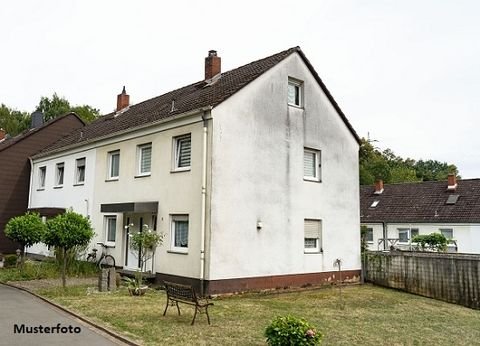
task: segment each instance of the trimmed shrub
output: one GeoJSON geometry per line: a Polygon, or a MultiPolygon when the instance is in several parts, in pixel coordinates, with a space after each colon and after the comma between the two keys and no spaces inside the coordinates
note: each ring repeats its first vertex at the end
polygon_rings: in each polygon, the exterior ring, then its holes
{"type": "Polygon", "coordinates": [[[433,233],[426,235],[418,235],[413,238],[412,242],[419,244],[421,250],[423,251],[427,250],[432,251],[444,252],[447,248],[448,241],[445,236],[439,233],[433,233]]]}
{"type": "Polygon", "coordinates": [[[320,345],[321,339],[323,335],[312,326],[304,319],[299,318],[289,315],[275,318],[266,329],[264,334],[267,338],[267,344],[273,346],[296,345],[320,345]]]}
{"type": "Polygon", "coordinates": [[[16,265],[17,260],[17,256],[15,254],[12,254],[8,255],[4,255],[4,267],[6,268],[11,267],[15,267],[16,265]]]}

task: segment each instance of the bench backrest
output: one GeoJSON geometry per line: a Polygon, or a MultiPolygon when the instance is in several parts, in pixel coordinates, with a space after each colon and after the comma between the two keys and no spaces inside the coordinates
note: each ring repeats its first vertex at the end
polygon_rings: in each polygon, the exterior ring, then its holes
{"type": "Polygon", "coordinates": [[[183,285],[170,282],[164,281],[165,288],[168,296],[177,299],[189,302],[197,302],[197,298],[194,290],[192,286],[187,285],[183,285]]]}

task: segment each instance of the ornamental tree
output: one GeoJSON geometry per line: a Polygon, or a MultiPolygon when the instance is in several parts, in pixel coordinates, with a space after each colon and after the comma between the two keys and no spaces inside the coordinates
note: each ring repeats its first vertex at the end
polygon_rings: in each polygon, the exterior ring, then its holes
{"type": "MultiPolygon", "coordinates": [[[[139,286],[142,280],[141,271],[147,271],[146,270],[146,264],[148,260],[152,258],[154,254],[157,247],[163,243],[164,234],[152,230],[148,225],[144,224],[142,232],[137,232],[129,235],[129,245],[132,250],[134,250],[137,255],[137,257],[140,261],[140,271],[139,271],[136,284],[139,286]]],[[[133,226],[133,224],[127,226],[125,227],[133,226]]]]}
{"type": "Polygon", "coordinates": [[[25,215],[15,217],[9,220],[5,228],[5,235],[12,240],[21,244],[22,256],[22,268],[24,261],[24,248],[27,246],[31,246],[42,241],[44,235],[46,231],[46,226],[38,213],[27,212],[25,215]]]}
{"type": "Polygon", "coordinates": [[[64,288],[66,285],[67,257],[67,251],[78,246],[86,246],[94,236],[94,233],[89,220],[84,216],[74,212],[71,209],[63,214],[61,214],[52,219],[47,221],[47,230],[45,234],[44,241],[48,246],[53,246],[62,253],[63,257],[62,274],[62,284],[64,288]]]}

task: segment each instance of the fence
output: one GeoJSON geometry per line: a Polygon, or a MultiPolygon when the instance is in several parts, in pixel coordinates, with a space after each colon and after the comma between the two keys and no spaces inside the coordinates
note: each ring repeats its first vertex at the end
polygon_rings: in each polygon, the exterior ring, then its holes
{"type": "Polygon", "coordinates": [[[389,252],[367,252],[365,258],[365,280],[383,286],[399,289],[408,292],[466,306],[475,309],[480,309],[480,255],[397,251],[389,252]]]}

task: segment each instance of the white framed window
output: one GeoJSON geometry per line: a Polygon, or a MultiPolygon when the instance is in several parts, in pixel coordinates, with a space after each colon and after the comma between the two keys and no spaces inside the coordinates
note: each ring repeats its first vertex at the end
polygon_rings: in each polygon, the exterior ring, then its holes
{"type": "Polygon", "coordinates": [[[410,231],[410,240],[413,240],[414,237],[418,235],[419,235],[419,229],[417,228],[411,228],[410,231]]]}
{"type": "Polygon", "coordinates": [[[307,148],[304,148],[304,180],[314,181],[321,182],[321,151],[307,148]]]}
{"type": "Polygon", "coordinates": [[[137,146],[137,157],[138,161],[137,166],[137,175],[140,176],[146,176],[151,174],[151,165],[152,151],[152,147],[151,143],[147,143],[149,144],[145,144],[137,146]]]}
{"type": "Polygon", "coordinates": [[[85,175],[86,163],[86,159],[84,158],[79,158],[81,159],[76,159],[75,182],[75,184],[83,184],[85,181],[85,175]]]}
{"type": "Polygon", "coordinates": [[[322,225],[321,220],[311,219],[304,219],[304,253],[318,253],[322,252],[322,225]]]}
{"type": "Polygon", "coordinates": [[[190,170],[191,166],[191,134],[181,136],[177,137],[174,137],[174,165],[173,170],[176,171],[190,170]]]}
{"type": "Polygon", "coordinates": [[[365,238],[367,242],[367,243],[372,244],[373,244],[374,240],[373,233],[373,228],[367,228],[366,231],[365,238]]]}
{"type": "Polygon", "coordinates": [[[289,77],[288,82],[288,104],[293,106],[302,107],[303,105],[303,82],[289,77]]]}
{"type": "Polygon", "coordinates": [[[400,228],[399,227],[398,232],[399,243],[410,243],[413,238],[414,237],[419,234],[419,232],[418,228],[400,228]]]}
{"type": "Polygon", "coordinates": [[[113,215],[114,216],[110,215],[109,216],[105,216],[105,222],[104,226],[105,230],[105,244],[110,245],[115,245],[117,228],[117,217],[113,215]]]}
{"type": "Polygon", "coordinates": [[[38,185],[40,189],[41,189],[45,188],[46,174],[46,166],[41,166],[43,167],[39,167],[38,176],[38,185]]]}
{"type": "Polygon", "coordinates": [[[58,186],[63,186],[64,180],[64,164],[63,162],[61,163],[57,163],[56,166],[56,178],[55,185],[58,186]]]}
{"type": "Polygon", "coordinates": [[[120,152],[121,151],[117,150],[116,151],[112,151],[108,153],[108,170],[107,179],[110,180],[114,180],[119,178],[119,170],[120,156],[120,152]]]}
{"type": "Polygon", "coordinates": [[[441,234],[444,235],[447,240],[452,240],[453,238],[453,229],[451,228],[442,228],[440,229],[439,229],[441,234]]]}
{"type": "Polygon", "coordinates": [[[188,252],[188,246],[189,224],[189,219],[188,215],[171,215],[171,249],[175,251],[184,252],[188,252]]]}

